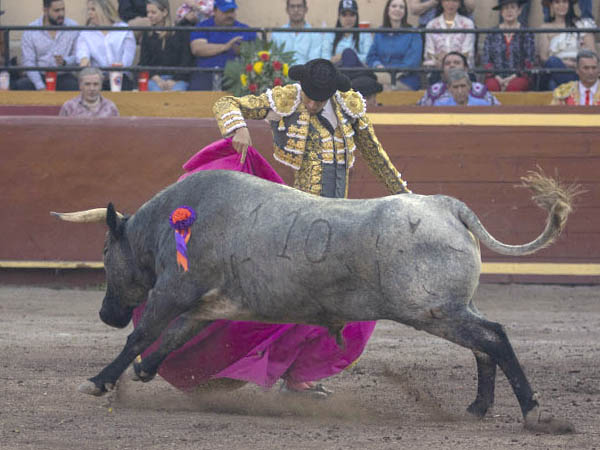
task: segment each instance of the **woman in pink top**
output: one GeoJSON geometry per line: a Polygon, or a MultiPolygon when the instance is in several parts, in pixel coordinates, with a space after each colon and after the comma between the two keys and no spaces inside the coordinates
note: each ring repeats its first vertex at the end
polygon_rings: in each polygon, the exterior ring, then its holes
{"type": "MultiPolygon", "coordinates": [[[[475,39],[475,33],[427,33],[425,39],[424,66],[441,68],[441,62],[443,58],[448,52],[455,51],[459,52],[465,56],[469,62],[469,66],[474,67],[475,39]]],[[[448,29],[475,29],[473,21],[466,16],[467,12],[464,4],[464,0],[441,0],[440,4],[437,11],[437,16],[427,24],[427,30],[448,29]]]]}

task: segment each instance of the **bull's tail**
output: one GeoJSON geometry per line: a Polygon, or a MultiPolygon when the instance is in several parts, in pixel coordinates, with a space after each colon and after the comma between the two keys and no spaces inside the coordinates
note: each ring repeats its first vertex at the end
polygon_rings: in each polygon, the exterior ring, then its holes
{"type": "Polygon", "coordinates": [[[507,245],[495,239],[484,227],[473,211],[463,204],[458,213],[459,218],[476,237],[489,249],[500,254],[512,256],[519,256],[533,253],[551,244],[560,234],[565,227],[568,216],[572,209],[573,199],[578,195],[584,192],[579,185],[562,186],[557,179],[545,176],[543,172],[536,172],[530,171],[526,177],[522,177],[522,187],[528,187],[532,192],[532,199],[540,207],[548,211],[547,222],[544,231],[534,240],[524,245],[507,245]]]}

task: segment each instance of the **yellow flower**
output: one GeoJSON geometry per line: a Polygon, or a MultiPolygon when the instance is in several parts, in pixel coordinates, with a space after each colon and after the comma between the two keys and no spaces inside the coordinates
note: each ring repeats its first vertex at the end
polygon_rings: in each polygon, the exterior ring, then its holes
{"type": "Polygon", "coordinates": [[[241,74],[240,77],[241,82],[243,86],[247,86],[248,80],[248,78],[246,74],[241,74]]]}
{"type": "Polygon", "coordinates": [[[288,76],[289,67],[290,66],[286,63],[283,64],[282,72],[284,76],[288,76]]]}
{"type": "Polygon", "coordinates": [[[257,61],[259,62],[254,63],[253,68],[256,73],[260,75],[262,72],[264,64],[262,61],[257,61]]]}
{"type": "Polygon", "coordinates": [[[261,61],[268,61],[270,58],[270,53],[267,51],[259,51],[257,54],[261,61]]]}

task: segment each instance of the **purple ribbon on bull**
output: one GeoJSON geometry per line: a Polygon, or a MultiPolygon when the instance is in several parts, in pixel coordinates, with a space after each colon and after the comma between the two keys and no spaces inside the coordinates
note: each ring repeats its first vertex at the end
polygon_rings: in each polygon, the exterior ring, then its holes
{"type": "Polygon", "coordinates": [[[187,272],[188,270],[187,244],[191,236],[191,226],[196,219],[196,213],[190,206],[182,206],[175,209],[171,214],[169,220],[170,225],[175,231],[175,236],[177,255],[177,264],[187,272]]]}

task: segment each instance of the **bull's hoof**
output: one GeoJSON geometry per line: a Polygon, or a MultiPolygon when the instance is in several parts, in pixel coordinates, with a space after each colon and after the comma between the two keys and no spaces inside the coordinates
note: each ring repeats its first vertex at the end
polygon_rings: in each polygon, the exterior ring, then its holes
{"type": "Polygon", "coordinates": [[[490,405],[488,402],[479,401],[475,400],[467,409],[467,412],[474,416],[478,418],[482,418],[486,415],[490,405]]]}
{"type": "Polygon", "coordinates": [[[529,431],[537,433],[553,434],[557,435],[575,433],[575,428],[573,424],[567,420],[550,417],[541,417],[538,408],[535,408],[526,415],[524,422],[524,427],[529,431]]]}
{"type": "Polygon", "coordinates": [[[152,374],[149,374],[143,371],[141,367],[141,363],[135,362],[133,364],[133,370],[131,373],[131,379],[134,381],[141,381],[145,383],[150,381],[155,377],[156,373],[152,374]]]}
{"type": "Polygon", "coordinates": [[[106,389],[102,389],[97,386],[96,385],[96,384],[89,380],[87,380],[78,387],[78,391],[86,394],[96,396],[100,396],[104,395],[107,391],[106,389]]]}
{"type": "Polygon", "coordinates": [[[132,364],[126,371],[125,374],[130,380],[135,381],[140,381],[140,379],[136,373],[134,368],[132,364]]]}

